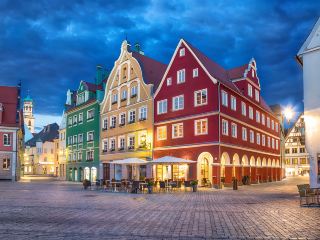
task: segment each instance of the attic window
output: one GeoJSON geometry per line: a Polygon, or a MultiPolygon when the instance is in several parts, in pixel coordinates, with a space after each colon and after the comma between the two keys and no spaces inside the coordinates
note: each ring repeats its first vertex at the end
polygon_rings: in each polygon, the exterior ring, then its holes
{"type": "Polygon", "coordinates": [[[253,79],[255,76],[255,72],[256,71],[252,70],[252,75],[253,79]]]}
{"type": "Polygon", "coordinates": [[[181,48],[179,52],[179,55],[180,57],[185,56],[185,48],[181,48]]]}

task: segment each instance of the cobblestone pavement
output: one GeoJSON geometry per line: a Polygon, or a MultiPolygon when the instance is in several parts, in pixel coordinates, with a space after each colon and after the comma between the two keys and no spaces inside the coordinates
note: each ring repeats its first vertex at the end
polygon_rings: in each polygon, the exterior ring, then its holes
{"type": "Polygon", "coordinates": [[[85,191],[81,189],[81,185],[55,181],[38,181],[14,183],[8,182],[0,182],[0,240],[21,239],[130,239],[272,239],[320,239],[320,208],[310,207],[300,207],[296,184],[308,181],[305,177],[286,179],[281,182],[240,187],[237,192],[230,189],[216,190],[200,190],[196,193],[189,192],[154,194],[150,195],[146,194],[107,193],[93,190],[85,191]]]}

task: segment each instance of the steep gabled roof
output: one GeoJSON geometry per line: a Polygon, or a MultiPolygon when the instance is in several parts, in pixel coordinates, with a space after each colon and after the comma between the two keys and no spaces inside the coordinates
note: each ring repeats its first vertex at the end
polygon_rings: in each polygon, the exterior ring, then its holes
{"type": "Polygon", "coordinates": [[[143,79],[146,84],[152,84],[154,85],[154,89],[157,89],[161,81],[163,75],[166,69],[167,65],[159,62],[151,58],[134,51],[133,50],[132,55],[137,61],[138,61],[141,68],[142,69],[143,79]]]}
{"type": "Polygon", "coordinates": [[[59,131],[58,133],[59,128],[58,124],[54,123],[46,126],[38,133],[34,135],[32,139],[28,140],[25,145],[28,146],[32,147],[36,146],[36,142],[41,141],[42,143],[47,142],[51,142],[55,139],[59,137],[59,131]]]}
{"type": "Polygon", "coordinates": [[[88,91],[95,92],[98,90],[102,90],[102,85],[98,85],[85,81],[83,81],[86,85],[88,89],[88,91]]]}
{"type": "Polygon", "coordinates": [[[2,115],[2,121],[0,124],[0,126],[15,127],[19,127],[19,110],[17,109],[19,104],[18,93],[19,92],[17,87],[1,86],[0,87],[0,103],[2,103],[3,110],[2,115]]]}
{"type": "Polygon", "coordinates": [[[242,78],[244,77],[244,73],[248,68],[248,64],[244,64],[244,65],[237,67],[227,70],[228,78],[231,80],[242,78]]]}

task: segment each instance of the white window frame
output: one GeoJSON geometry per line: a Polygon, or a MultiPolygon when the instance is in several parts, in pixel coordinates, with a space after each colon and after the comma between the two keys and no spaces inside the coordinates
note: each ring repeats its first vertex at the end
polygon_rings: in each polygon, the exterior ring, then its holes
{"type": "Polygon", "coordinates": [[[3,134],[3,146],[11,146],[11,135],[7,133],[8,134],[3,134]]]}
{"type": "Polygon", "coordinates": [[[87,111],[87,120],[89,121],[94,119],[95,110],[94,109],[90,109],[88,110],[87,111]],[[89,118],[89,113],[92,112],[92,116],[93,117],[89,118]]]}
{"type": "Polygon", "coordinates": [[[157,101],[157,113],[158,115],[167,113],[168,103],[167,99],[162,99],[164,100],[157,101]],[[165,109],[164,107],[165,105],[165,109]]]}
{"type": "Polygon", "coordinates": [[[265,142],[266,144],[265,139],[265,135],[262,135],[262,146],[265,146],[265,142]]]}
{"type": "Polygon", "coordinates": [[[254,137],[255,135],[253,130],[250,130],[250,143],[254,143],[254,137]]]}
{"type": "Polygon", "coordinates": [[[235,96],[231,95],[231,101],[230,99],[231,105],[231,109],[234,111],[238,110],[237,109],[237,100],[235,96]]]}
{"type": "Polygon", "coordinates": [[[83,113],[79,113],[78,120],[78,124],[82,124],[83,122],[83,113]]]}
{"type": "Polygon", "coordinates": [[[3,170],[10,170],[11,164],[11,159],[8,157],[4,157],[3,160],[2,164],[3,170]]]}
{"type": "Polygon", "coordinates": [[[198,90],[194,92],[194,106],[197,106],[195,107],[200,106],[207,105],[208,103],[208,93],[207,88],[205,89],[198,90]],[[204,102],[202,102],[202,94],[205,93],[206,99],[206,101],[204,102]],[[196,95],[200,94],[200,99],[201,103],[198,104],[197,102],[198,96],[196,95]]]}
{"type": "Polygon", "coordinates": [[[180,96],[176,96],[172,98],[172,110],[175,111],[183,110],[184,108],[184,95],[178,95],[180,96]],[[176,99],[177,101],[177,109],[176,106],[176,99]],[[182,102],[182,106],[180,106],[181,102],[182,102]],[[182,101],[181,100],[182,98],[182,101]]]}
{"type": "Polygon", "coordinates": [[[179,51],[179,56],[181,57],[185,56],[185,48],[181,48],[179,51]]]}
{"type": "Polygon", "coordinates": [[[177,84],[181,84],[185,82],[186,80],[186,73],[185,69],[180,69],[182,70],[178,70],[177,73],[177,84]]]}
{"type": "Polygon", "coordinates": [[[261,119],[262,126],[263,125],[265,125],[265,116],[262,112],[261,119]]]}
{"type": "Polygon", "coordinates": [[[172,84],[172,77],[168,77],[167,80],[167,86],[171,86],[172,84]]]}
{"type": "Polygon", "coordinates": [[[275,130],[275,128],[274,124],[275,124],[274,120],[271,120],[271,129],[274,130],[275,130]]]}
{"type": "Polygon", "coordinates": [[[116,127],[117,117],[114,115],[110,117],[110,128],[115,128],[116,127]]]}
{"type": "Polygon", "coordinates": [[[183,138],[184,134],[183,131],[184,131],[183,127],[183,123],[175,123],[177,124],[172,124],[172,138],[174,139],[179,138],[183,138]],[[179,135],[175,135],[175,128],[177,128],[177,134],[179,135]]]}
{"type": "Polygon", "coordinates": [[[125,125],[126,121],[126,114],[127,113],[124,112],[120,113],[119,118],[119,125],[125,125]]]}
{"type": "Polygon", "coordinates": [[[222,135],[224,135],[228,136],[228,121],[224,119],[222,119],[222,135]]]}
{"type": "Polygon", "coordinates": [[[208,120],[209,119],[206,118],[202,119],[194,120],[194,131],[196,136],[203,135],[207,135],[208,133],[208,120]],[[197,124],[200,123],[200,126],[201,132],[198,132],[197,129],[197,124]],[[206,128],[205,126],[206,131],[204,132],[202,132],[202,125],[205,124],[206,128]]]}
{"type": "Polygon", "coordinates": [[[267,127],[270,128],[270,119],[271,118],[267,117],[267,127]]]}
{"type": "Polygon", "coordinates": [[[253,107],[249,106],[249,119],[253,119],[251,120],[255,119],[253,117],[253,107]]]}
{"type": "Polygon", "coordinates": [[[243,127],[242,128],[242,139],[243,141],[247,141],[247,128],[243,127]]]}
{"type": "Polygon", "coordinates": [[[242,102],[241,103],[241,111],[243,116],[247,116],[246,115],[247,110],[246,112],[247,107],[246,109],[246,103],[242,102]]]}
{"type": "Polygon", "coordinates": [[[260,97],[259,90],[255,89],[255,99],[258,103],[260,101],[260,97]]]}
{"type": "Polygon", "coordinates": [[[143,106],[139,108],[139,120],[146,120],[147,118],[147,113],[148,115],[147,110],[147,106],[143,106]],[[145,116],[142,116],[143,115],[145,116]]]}
{"type": "Polygon", "coordinates": [[[260,112],[256,110],[256,122],[259,123],[260,123],[260,112]]]}
{"type": "Polygon", "coordinates": [[[248,84],[248,96],[252,97],[253,95],[253,89],[251,84],[248,84]]]}
{"type": "Polygon", "coordinates": [[[222,90],[221,91],[221,101],[223,106],[228,107],[228,93],[226,91],[222,90]]]}
{"type": "Polygon", "coordinates": [[[233,138],[237,138],[237,124],[235,123],[231,123],[231,134],[233,138]]]}
{"type": "Polygon", "coordinates": [[[261,138],[260,140],[261,137],[260,133],[256,133],[256,142],[259,146],[261,143],[261,138]]]}
{"type": "Polygon", "coordinates": [[[87,134],[87,142],[93,142],[94,140],[94,131],[88,131],[87,134]],[[89,139],[91,139],[90,135],[92,134],[92,140],[89,139]]]}
{"type": "Polygon", "coordinates": [[[194,68],[193,71],[193,78],[195,78],[199,76],[198,73],[198,68],[194,68]]]}
{"type": "Polygon", "coordinates": [[[128,123],[132,123],[131,124],[136,122],[136,111],[137,110],[133,109],[129,111],[128,114],[128,123]]]}
{"type": "Polygon", "coordinates": [[[167,138],[167,126],[160,126],[158,127],[157,128],[157,140],[159,141],[166,140],[167,138]],[[163,130],[165,132],[164,136],[160,137],[160,132],[159,134],[160,130],[163,130]]]}

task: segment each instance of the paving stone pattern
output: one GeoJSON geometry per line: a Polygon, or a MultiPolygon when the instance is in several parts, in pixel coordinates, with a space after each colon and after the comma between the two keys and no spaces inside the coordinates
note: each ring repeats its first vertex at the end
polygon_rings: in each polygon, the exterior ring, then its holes
{"type": "Polygon", "coordinates": [[[75,239],[79,240],[104,239],[320,239],[320,208],[308,207],[300,207],[296,184],[308,180],[300,177],[285,180],[281,182],[247,186],[241,186],[237,192],[230,189],[216,190],[200,190],[196,193],[186,192],[154,194],[150,195],[146,194],[109,193],[92,190],[86,191],[81,189],[81,185],[55,181],[36,181],[15,183],[7,182],[0,182],[0,240],[22,239],[75,239]]]}

